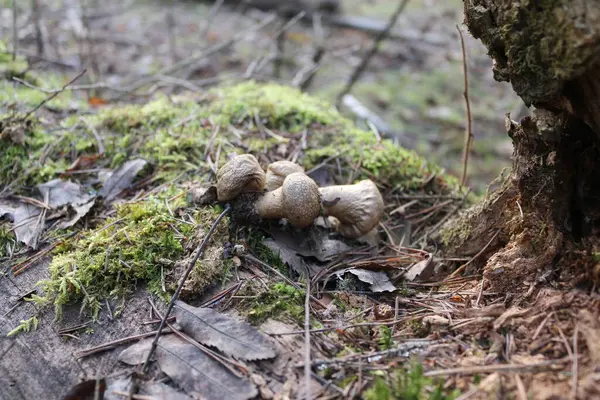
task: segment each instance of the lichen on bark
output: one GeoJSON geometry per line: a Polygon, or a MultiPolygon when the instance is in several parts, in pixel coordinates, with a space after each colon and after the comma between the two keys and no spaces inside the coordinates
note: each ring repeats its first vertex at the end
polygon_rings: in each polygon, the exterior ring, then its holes
{"type": "Polygon", "coordinates": [[[567,82],[581,75],[598,61],[600,49],[600,5],[597,1],[575,0],[526,0],[518,1],[474,0],[464,2],[465,14],[465,23],[474,37],[480,39],[486,46],[495,63],[493,70],[497,80],[511,82],[515,91],[528,105],[547,101],[559,93],[567,82]]]}

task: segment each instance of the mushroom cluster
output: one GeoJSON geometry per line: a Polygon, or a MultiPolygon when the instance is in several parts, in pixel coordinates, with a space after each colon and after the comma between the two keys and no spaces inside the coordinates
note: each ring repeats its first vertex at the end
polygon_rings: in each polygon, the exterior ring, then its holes
{"type": "Polygon", "coordinates": [[[339,185],[320,188],[304,171],[300,165],[287,161],[279,161],[269,164],[265,173],[255,157],[249,154],[242,154],[234,157],[219,169],[217,176],[217,199],[222,202],[234,200],[241,195],[252,192],[258,193],[253,202],[253,211],[265,219],[286,219],[293,227],[304,228],[310,226],[321,213],[331,221],[340,235],[350,238],[358,238],[368,233],[377,226],[383,214],[384,206],[382,197],[375,183],[370,180],[364,180],[352,185],[339,185]]]}

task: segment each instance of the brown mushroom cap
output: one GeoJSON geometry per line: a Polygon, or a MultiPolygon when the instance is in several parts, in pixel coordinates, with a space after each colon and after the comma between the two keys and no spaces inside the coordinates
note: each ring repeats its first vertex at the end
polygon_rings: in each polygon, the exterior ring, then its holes
{"type": "Polygon", "coordinates": [[[338,232],[345,237],[356,238],[365,235],[377,225],[383,215],[384,209],[384,203],[381,194],[373,181],[369,180],[364,180],[352,185],[343,185],[324,187],[319,189],[323,200],[323,208],[325,216],[333,216],[340,222],[337,227],[338,232]]]}
{"type": "Polygon", "coordinates": [[[283,185],[279,188],[273,191],[265,193],[257,202],[256,207],[261,217],[268,219],[275,219],[286,218],[294,227],[303,228],[311,225],[320,212],[320,197],[318,185],[310,178],[303,173],[298,172],[288,175],[284,180],[283,185]]]}
{"type": "Polygon", "coordinates": [[[263,191],[266,179],[265,174],[260,165],[254,156],[249,154],[244,154],[236,156],[221,167],[217,174],[217,197],[219,201],[228,201],[233,199],[242,193],[253,191],[263,191]]]}
{"type": "Polygon", "coordinates": [[[303,167],[297,164],[290,161],[283,160],[274,162],[268,165],[266,173],[266,182],[265,187],[267,191],[272,191],[282,186],[283,182],[288,175],[299,172],[304,173],[303,167]]]}

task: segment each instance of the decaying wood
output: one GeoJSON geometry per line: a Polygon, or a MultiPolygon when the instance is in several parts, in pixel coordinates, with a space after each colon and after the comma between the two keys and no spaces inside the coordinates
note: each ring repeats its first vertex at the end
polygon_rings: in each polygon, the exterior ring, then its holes
{"type": "MultiPolygon", "coordinates": [[[[519,291],[515,284],[527,287],[555,270],[560,272],[565,279],[574,278],[578,272],[572,254],[585,254],[598,246],[600,229],[600,190],[595,182],[600,170],[600,151],[598,147],[600,135],[600,81],[597,62],[600,58],[600,4],[594,1],[553,1],[541,8],[532,2],[507,2],[495,0],[465,1],[465,22],[471,33],[485,44],[495,62],[494,73],[497,80],[510,82],[517,93],[526,103],[536,106],[534,113],[518,122],[506,116],[506,129],[514,144],[512,172],[503,186],[478,206],[451,223],[456,233],[448,235],[457,239],[451,246],[454,252],[473,255],[497,231],[501,232],[490,245],[484,275],[494,289],[519,291]]],[[[589,273],[591,260],[581,256],[576,265],[589,273]]]]}
{"type": "MultiPolygon", "coordinates": [[[[0,318],[0,395],[0,399],[59,399],[75,384],[82,380],[109,375],[119,369],[117,362],[118,351],[110,351],[77,361],[76,351],[128,336],[155,330],[155,326],[141,325],[140,322],[148,318],[149,307],[145,292],[140,289],[140,293],[128,298],[126,306],[121,317],[109,322],[107,314],[101,315],[99,321],[89,326],[94,330],[94,334],[79,333],[78,339],[68,338],[59,335],[60,329],[88,322],[89,317],[79,314],[79,306],[66,307],[63,320],[55,323],[53,313],[44,312],[40,314],[40,324],[37,330],[14,337],[6,337],[7,333],[21,320],[27,319],[36,313],[33,303],[25,302],[14,310],[9,316],[0,318]]],[[[6,276],[0,279],[0,292],[8,294],[5,298],[10,300],[0,304],[0,315],[4,315],[7,310],[14,306],[17,295],[34,287],[36,282],[47,277],[48,260],[46,259],[31,267],[28,273],[9,280],[6,276]]]]}

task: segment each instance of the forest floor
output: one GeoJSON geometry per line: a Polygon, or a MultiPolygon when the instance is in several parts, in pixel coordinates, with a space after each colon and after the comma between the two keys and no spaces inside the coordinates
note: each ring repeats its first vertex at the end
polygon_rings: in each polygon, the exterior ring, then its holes
{"type": "MultiPolygon", "coordinates": [[[[390,126],[390,139],[415,150],[422,157],[383,140],[345,106],[340,111],[364,129],[360,130],[320,99],[333,102],[373,37],[357,30],[325,27],[325,34],[307,24],[276,20],[254,10],[243,15],[225,6],[215,9],[198,2],[110,1],[80,9],[80,1],[64,1],[42,7],[39,30],[32,22],[33,11],[18,4],[18,52],[31,62],[18,74],[26,84],[7,79],[12,72],[2,71],[0,163],[0,212],[13,218],[0,222],[1,307],[0,398],[95,398],[95,389],[108,398],[232,398],[301,398],[309,389],[314,398],[416,399],[559,398],[595,398],[599,379],[594,367],[600,358],[597,296],[541,281],[531,282],[530,293],[491,293],[478,268],[485,262],[485,245],[478,254],[447,256],[439,252],[435,239],[442,224],[474,199],[458,184],[465,127],[462,57],[456,26],[462,19],[461,1],[410,1],[394,29],[395,40],[386,40],[351,93],[390,126]],[[327,226],[316,226],[299,236],[269,224],[252,230],[216,220],[224,205],[197,206],[189,193],[202,192],[230,153],[252,152],[263,166],[278,159],[297,160],[320,186],[373,178],[386,204],[378,237],[358,242],[327,234],[327,226]],[[177,324],[167,326],[173,333],[162,337],[151,370],[132,373],[148,354],[149,338],[155,332],[169,296],[202,240],[211,239],[181,298],[195,307],[186,320],[185,302],[174,307],[177,324]],[[306,97],[297,91],[248,83],[250,79],[288,84],[305,77],[320,40],[327,48],[306,97]],[[282,63],[276,68],[277,29],[286,31],[282,63]],[[227,83],[241,83],[229,89],[209,89],[227,83]],[[307,247],[305,240],[319,242],[318,249],[307,247]],[[302,277],[303,268],[309,268],[312,280],[302,277]],[[73,184],[67,187],[53,179],[59,177],[73,184]],[[139,393],[128,393],[135,382],[139,393]],[[449,274],[457,266],[463,274],[449,274]]],[[[495,83],[484,48],[465,33],[475,139],[467,183],[479,196],[510,162],[511,146],[503,128],[506,111],[515,120],[527,112],[508,84],[495,83]]],[[[397,2],[344,0],[344,14],[386,21],[397,2]]],[[[0,12],[0,34],[7,47],[0,64],[10,64],[12,11],[6,0],[0,12]]]]}

